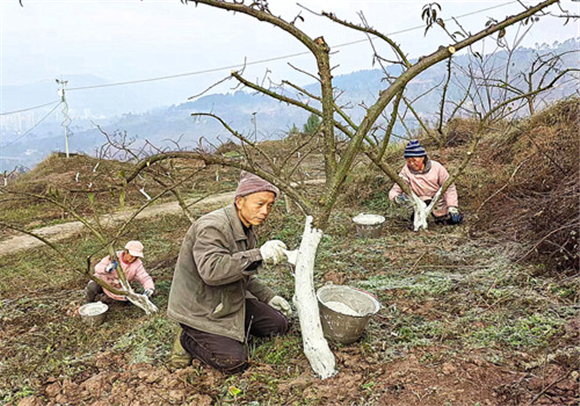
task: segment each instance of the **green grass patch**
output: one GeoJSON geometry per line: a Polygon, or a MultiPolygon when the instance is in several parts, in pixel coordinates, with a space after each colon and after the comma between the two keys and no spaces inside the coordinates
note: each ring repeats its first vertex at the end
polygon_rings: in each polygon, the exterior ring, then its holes
{"type": "MultiPolygon", "coordinates": [[[[25,204],[13,205],[9,208],[4,208],[2,215],[2,220],[9,224],[21,225],[21,226],[26,224],[33,219],[41,219],[48,209],[44,206],[39,204],[29,203],[25,204]]],[[[36,226],[44,226],[47,224],[39,222],[36,226]]],[[[52,209],[53,212],[58,212],[58,209],[52,209]]]]}
{"type": "Polygon", "coordinates": [[[38,391],[25,384],[24,386],[19,388],[14,392],[8,392],[0,389],[0,403],[5,404],[17,404],[20,399],[30,396],[35,395],[38,391]]]}
{"type": "Polygon", "coordinates": [[[388,211],[393,208],[394,204],[390,201],[388,196],[389,190],[387,189],[382,189],[373,194],[369,200],[362,201],[363,208],[373,213],[383,213],[388,211]]]}
{"type": "Polygon", "coordinates": [[[415,315],[410,315],[400,319],[392,329],[392,335],[395,337],[393,341],[397,344],[407,344],[411,346],[426,346],[431,345],[433,340],[437,340],[442,337],[444,330],[443,322],[439,320],[432,321],[428,320],[421,316],[415,315]]]}
{"type": "Polygon", "coordinates": [[[555,334],[560,326],[564,323],[562,319],[550,317],[545,314],[536,313],[515,320],[505,317],[503,317],[495,323],[486,327],[472,332],[469,338],[473,345],[480,348],[492,346],[505,345],[518,348],[527,347],[542,347],[547,344],[551,336],[555,334]]]}
{"type": "Polygon", "coordinates": [[[135,328],[118,338],[112,348],[115,351],[119,351],[128,354],[129,358],[129,363],[161,363],[167,360],[175,337],[176,324],[168,319],[164,314],[159,314],[144,320],[135,328]]]}
{"type": "Polygon", "coordinates": [[[388,290],[404,290],[410,296],[424,297],[427,296],[439,296],[449,292],[452,288],[455,281],[462,275],[445,274],[440,272],[424,272],[426,273],[413,276],[407,276],[400,274],[371,276],[367,280],[356,283],[359,287],[373,291],[388,290]]]}
{"type": "Polygon", "coordinates": [[[264,363],[275,365],[284,365],[289,359],[299,357],[302,353],[302,343],[301,338],[297,335],[291,335],[289,334],[282,337],[276,336],[271,339],[256,339],[252,344],[250,352],[252,359],[264,363]]]}

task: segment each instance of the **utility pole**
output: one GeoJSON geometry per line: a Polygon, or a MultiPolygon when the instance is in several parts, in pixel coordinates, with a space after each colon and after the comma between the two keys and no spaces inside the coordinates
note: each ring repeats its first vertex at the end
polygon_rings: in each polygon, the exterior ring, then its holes
{"type": "Polygon", "coordinates": [[[63,123],[65,139],[65,146],[66,158],[69,158],[69,154],[68,131],[68,124],[65,122],[69,119],[67,113],[68,107],[65,96],[65,87],[68,81],[63,80],[55,79],[57,83],[61,85],[61,87],[58,91],[58,94],[61,98],[63,105],[63,117],[64,115],[63,123]]]}
{"type": "Polygon", "coordinates": [[[256,118],[257,112],[253,112],[252,114],[252,118],[251,120],[254,125],[254,142],[257,142],[257,120],[256,118]]]}

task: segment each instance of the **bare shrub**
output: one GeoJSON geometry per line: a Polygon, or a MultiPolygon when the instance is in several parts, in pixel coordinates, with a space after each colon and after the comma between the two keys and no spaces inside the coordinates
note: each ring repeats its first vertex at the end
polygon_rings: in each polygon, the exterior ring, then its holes
{"type": "Polygon", "coordinates": [[[478,123],[475,119],[467,118],[458,118],[460,117],[451,119],[446,125],[447,140],[445,146],[448,147],[455,147],[459,145],[464,145],[469,143],[478,130],[478,123]]]}
{"type": "Polygon", "coordinates": [[[579,269],[578,234],[580,226],[580,210],[578,205],[580,192],[578,125],[579,121],[579,100],[575,98],[558,102],[522,123],[502,140],[498,139],[488,143],[480,150],[492,163],[506,165],[506,169],[496,178],[485,185],[480,196],[487,196],[486,200],[482,202],[476,228],[506,238],[528,243],[529,249],[522,258],[545,264],[547,272],[575,273],[579,269]]]}

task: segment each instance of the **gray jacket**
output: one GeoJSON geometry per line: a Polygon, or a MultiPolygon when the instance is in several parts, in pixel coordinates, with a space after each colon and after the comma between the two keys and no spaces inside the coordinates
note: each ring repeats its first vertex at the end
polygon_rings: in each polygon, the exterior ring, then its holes
{"type": "Polygon", "coordinates": [[[254,297],[263,302],[268,302],[275,294],[257,278],[256,274],[262,266],[250,271],[245,269],[254,262],[262,259],[255,234],[252,230],[246,235],[234,204],[228,206],[205,215],[198,219],[189,229],[184,239],[176,265],[169,297],[167,314],[173,320],[202,331],[232,338],[242,342],[244,340],[245,302],[246,297],[254,297]]]}

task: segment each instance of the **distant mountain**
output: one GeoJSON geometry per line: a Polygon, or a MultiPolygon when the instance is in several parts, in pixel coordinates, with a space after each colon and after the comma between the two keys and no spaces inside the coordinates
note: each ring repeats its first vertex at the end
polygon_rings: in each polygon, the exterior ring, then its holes
{"type": "MultiPolygon", "coordinates": [[[[105,87],[87,92],[67,92],[68,104],[75,107],[74,119],[69,128],[75,133],[70,140],[71,150],[91,153],[104,142],[104,138],[94,124],[100,124],[106,133],[124,132],[138,140],[148,140],[159,146],[172,146],[171,140],[179,140],[182,147],[195,147],[202,137],[208,142],[215,143],[228,138],[228,132],[214,119],[209,117],[193,118],[190,113],[209,112],[223,118],[230,126],[246,136],[261,139],[273,137],[282,137],[295,125],[300,129],[308,117],[308,113],[265,96],[243,91],[225,94],[211,94],[183,104],[152,108],[140,113],[141,106],[154,105],[155,94],[143,95],[129,92],[123,97],[113,97],[112,89],[105,87]]],[[[31,167],[53,150],[64,150],[64,131],[60,124],[63,115],[55,112],[53,121],[22,137],[25,128],[6,130],[5,123],[6,116],[2,117],[3,135],[0,144],[1,151],[0,170],[7,169],[17,164],[31,167]]],[[[356,121],[364,116],[364,106],[369,106],[388,85],[384,73],[377,69],[338,76],[333,80],[338,92],[342,91],[338,101],[356,121]]],[[[414,103],[414,107],[424,119],[434,122],[439,106],[443,83],[446,77],[446,63],[440,63],[412,79],[405,94],[410,101],[428,92],[414,103]],[[427,92],[438,85],[435,90],[427,92]]],[[[510,63],[511,78],[513,85],[521,81],[521,76],[514,74],[528,71],[531,61],[537,53],[577,51],[580,47],[578,39],[570,40],[539,49],[520,48],[512,56],[510,63]]],[[[26,101],[56,99],[54,83],[41,83],[26,87],[4,88],[3,100],[11,100],[11,105],[2,105],[2,111],[19,108],[26,101]]],[[[467,79],[460,69],[454,69],[454,75],[448,91],[451,100],[459,100],[463,93],[461,87],[466,85],[467,79]]],[[[494,66],[499,75],[503,74],[507,61],[507,52],[499,52],[485,62],[489,66],[494,66]]],[[[70,76],[70,83],[76,82],[75,87],[81,87],[87,84],[105,84],[106,80],[88,75],[70,76]]],[[[558,99],[575,92],[577,84],[573,82],[555,89],[550,94],[549,99],[558,99]]],[[[563,59],[564,66],[579,67],[578,52],[569,52],[563,59]]],[[[454,62],[464,69],[470,62],[467,55],[454,57],[454,62]]],[[[310,93],[316,95],[319,90],[315,83],[304,87],[310,93]]],[[[301,101],[317,106],[319,102],[300,94],[301,101]]],[[[416,127],[415,121],[409,114],[406,119],[407,126],[416,127]]],[[[298,97],[295,91],[286,89],[288,95],[298,97]]],[[[163,97],[159,97],[156,105],[160,106],[163,97]]],[[[403,128],[396,128],[396,132],[403,133],[403,128]]]]}

